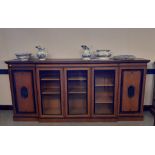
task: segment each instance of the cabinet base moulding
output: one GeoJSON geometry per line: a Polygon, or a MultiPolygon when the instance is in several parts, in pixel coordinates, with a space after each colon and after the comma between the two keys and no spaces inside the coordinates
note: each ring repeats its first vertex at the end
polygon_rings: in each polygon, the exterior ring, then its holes
{"type": "Polygon", "coordinates": [[[142,116],[136,117],[132,117],[126,116],[128,117],[120,117],[119,116],[118,121],[144,121],[144,117],[142,116]]]}
{"type": "Polygon", "coordinates": [[[65,123],[70,122],[111,122],[126,121],[143,121],[144,119],[144,117],[140,116],[142,117],[122,117],[116,118],[118,117],[114,118],[96,118],[92,119],[91,117],[91,119],[85,118],[80,118],[76,119],[78,118],[72,119],[74,118],[70,119],[70,118],[62,119],[56,118],[58,119],[53,118],[55,119],[49,118],[39,118],[23,117],[25,118],[21,117],[23,118],[19,117],[13,117],[13,120],[16,121],[30,121],[45,122],[67,122],[65,123]]]}
{"type": "Polygon", "coordinates": [[[95,119],[97,118],[93,119],[81,118],[75,119],[77,118],[73,119],[74,118],[70,119],[52,119],[48,118],[50,119],[39,119],[39,122],[115,122],[119,120],[116,118],[106,118],[102,119],[104,118],[100,119],[95,119]]]}
{"type": "Polygon", "coordinates": [[[14,116],[13,119],[13,121],[38,121],[38,117],[34,118],[35,117],[18,117],[14,116]]]}

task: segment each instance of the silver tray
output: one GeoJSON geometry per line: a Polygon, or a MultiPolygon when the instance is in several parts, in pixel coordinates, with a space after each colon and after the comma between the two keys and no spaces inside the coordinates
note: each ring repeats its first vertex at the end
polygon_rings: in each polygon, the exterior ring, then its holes
{"type": "Polygon", "coordinates": [[[112,59],[117,60],[134,60],[136,57],[133,55],[119,55],[117,56],[113,56],[112,59]]]}

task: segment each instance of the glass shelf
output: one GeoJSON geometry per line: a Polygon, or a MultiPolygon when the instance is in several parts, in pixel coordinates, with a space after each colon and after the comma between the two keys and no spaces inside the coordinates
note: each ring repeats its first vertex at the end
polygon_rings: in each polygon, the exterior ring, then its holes
{"type": "Polygon", "coordinates": [[[45,95],[49,95],[60,94],[60,92],[43,92],[40,94],[45,95]]]}
{"type": "Polygon", "coordinates": [[[41,81],[54,81],[61,80],[59,78],[42,78],[41,81]]]}
{"type": "Polygon", "coordinates": [[[83,81],[87,80],[87,79],[83,77],[80,77],[76,78],[78,77],[74,77],[72,78],[68,78],[68,80],[73,81],[83,81]]]}
{"type": "Polygon", "coordinates": [[[77,85],[79,86],[74,87],[76,86],[70,86],[68,89],[68,93],[71,94],[76,94],[77,92],[77,94],[81,93],[82,94],[86,94],[87,92],[86,93],[86,88],[82,86],[81,86],[77,85]]]}
{"type": "Polygon", "coordinates": [[[67,92],[70,94],[87,94],[87,92],[67,92]]]}
{"type": "Polygon", "coordinates": [[[114,87],[114,85],[112,84],[96,84],[95,87],[114,87]]]}
{"type": "Polygon", "coordinates": [[[113,104],[113,101],[96,101],[95,104],[113,104]]]}

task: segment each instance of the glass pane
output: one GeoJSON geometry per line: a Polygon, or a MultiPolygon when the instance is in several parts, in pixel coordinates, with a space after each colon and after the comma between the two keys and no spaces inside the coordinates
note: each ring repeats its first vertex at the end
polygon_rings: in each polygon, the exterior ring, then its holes
{"type": "Polygon", "coordinates": [[[113,114],[114,112],[114,93],[115,75],[115,71],[109,70],[95,70],[94,75],[95,76],[94,79],[95,86],[94,93],[95,98],[94,102],[94,112],[96,115],[100,115],[113,114]]]}
{"type": "Polygon", "coordinates": [[[60,71],[54,70],[52,71],[40,71],[40,81],[41,95],[42,109],[42,113],[45,115],[61,115],[62,112],[61,107],[61,93],[60,76],[60,71]]]}
{"type": "Polygon", "coordinates": [[[87,71],[83,70],[70,70],[72,71],[67,71],[67,83],[68,107],[68,114],[73,115],[77,115],[86,114],[88,113],[87,102],[87,71]]]}

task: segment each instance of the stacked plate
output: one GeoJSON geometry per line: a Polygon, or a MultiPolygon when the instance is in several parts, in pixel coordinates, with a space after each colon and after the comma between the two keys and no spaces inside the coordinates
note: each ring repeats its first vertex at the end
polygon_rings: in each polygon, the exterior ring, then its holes
{"type": "Polygon", "coordinates": [[[15,54],[18,60],[23,61],[27,61],[31,58],[32,54],[30,53],[17,53],[15,54]]]}
{"type": "Polygon", "coordinates": [[[113,56],[112,59],[117,60],[134,60],[136,57],[133,55],[119,55],[117,56],[113,56]]]}

